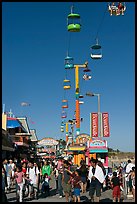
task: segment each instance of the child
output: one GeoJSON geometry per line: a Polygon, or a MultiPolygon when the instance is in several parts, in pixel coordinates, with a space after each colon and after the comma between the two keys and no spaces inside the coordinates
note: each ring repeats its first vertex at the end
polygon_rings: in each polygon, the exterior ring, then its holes
{"type": "Polygon", "coordinates": [[[81,177],[79,175],[79,171],[77,170],[73,173],[75,173],[73,179],[74,193],[74,201],[75,203],[78,199],[78,202],[80,202],[80,190],[81,186],[80,185],[81,181],[81,177]]]}
{"type": "Polygon", "coordinates": [[[120,191],[120,182],[118,177],[117,176],[117,172],[113,172],[113,176],[111,180],[111,184],[113,189],[113,202],[117,202],[116,201],[117,198],[119,203],[120,201],[121,194],[120,191]]]}
{"type": "Polygon", "coordinates": [[[67,170],[71,175],[73,177],[73,181],[74,193],[74,202],[77,202],[77,199],[79,203],[80,201],[80,194],[81,184],[80,186],[81,182],[81,177],[79,175],[79,170],[77,169],[73,172],[75,173],[73,173],[67,169],[67,170]]]}
{"type": "Polygon", "coordinates": [[[18,193],[19,195],[19,202],[22,202],[23,196],[23,192],[24,178],[24,173],[22,172],[22,168],[23,167],[20,166],[16,167],[16,171],[14,175],[15,177],[16,183],[16,187],[17,201],[18,199],[18,193]]]}
{"type": "Polygon", "coordinates": [[[49,188],[49,182],[50,178],[46,172],[43,177],[42,184],[41,193],[44,194],[45,193],[49,196],[50,195],[49,188]]]}

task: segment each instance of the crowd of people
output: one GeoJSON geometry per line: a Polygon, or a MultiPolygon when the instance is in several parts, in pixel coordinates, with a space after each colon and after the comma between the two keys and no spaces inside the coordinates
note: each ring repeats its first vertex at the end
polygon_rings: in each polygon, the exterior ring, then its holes
{"type": "Polygon", "coordinates": [[[11,187],[15,185],[16,191],[16,196],[17,202],[23,202],[26,196],[29,200],[37,199],[37,200],[41,197],[45,197],[50,196],[50,184],[51,178],[55,177],[56,189],[56,193],[59,194],[59,199],[65,196],[66,202],[80,202],[81,195],[89,190],[89,197],[92,202],[99,202],[103,190],[112,189],[113,202],[120,202],[121,198],[121,194],[126,188],[126,193],[132,192],[134,198],[135,200],[135,165],[129,159],[125,169],[120,166],[113,172],[111,178],[107,173],[101,161],[91,158],[90,165],[86,165],[85,161],[82,159],[79,166],[74,165],[73,162],[72,157],[70,157],[66,160],[62,158],[51,160],[47,159],[29,160],[25,159],[19,160],[15,159],[3,160],[2,171],[2,202],[7,202],[7,198],[6,194],[11,191],[11,187]]]}

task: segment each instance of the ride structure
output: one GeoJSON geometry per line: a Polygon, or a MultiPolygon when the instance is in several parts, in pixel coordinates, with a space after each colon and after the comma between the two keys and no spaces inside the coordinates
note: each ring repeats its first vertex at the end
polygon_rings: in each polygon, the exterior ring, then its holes
{"type": "MultiPolygon", "coordinates": [[[[90,74],[91,70],[88,68],[88,64],[87,60],[84,64],[75,64],[72,56],[71,58],[67,51],[67,55],[65,59],[65,71],[74,70],[75,76],[75,117],[72,119],[68,120],[63,123],[63,127],[66,126],[66,154],[72,153],[73,155],[74,164],[79,165],[80,165],[80,159],[84,159],[87,165],[88,164],[89,165],[91,157],[92,158],[99,158],[103,163],[106,169],[108,165],[108,153],[107,142],[101,138],[99,137],[103,137],[101,135],[97,135],[97,137],[92,136],[85,133],[81,133],[81,123],[83,120],[80,115],[80,105],[84,103],[83,98],[84,98],[82,94],[81,95],[80,87],[79,72],[80,68],[83,68],[84,75],[83,76],[83,80],[85,81],[89,81],[92,77],[90,74]],[[74,127],[76,130],[76,135],[74,132],[74,127]],[[70,127],[71,131],[68,131],[70,127]]],[[[68,32],[72,34],[73,33],[80,32],[81,30],[80,15],[73,12],[73,5],[71,8],[71,14],[68,15],[67,20],[67,28],[68,32]]],[[[102,47],[98,42],[98,33],[105,16],[106,12],[108,11],[106,6],[104,14],[102,20],[101,18],[101,23],[98,29],[97,34],[95,39],[96,43],[91,46],[91,52],[90,56],[93,60],[97,60],[102,59],[102,47]]],[[[71,88],[70,81],[66,75],[63,86],[65,92],[71,88]]],[[[63,102],[67,103],[67,97],[65,97],[63,102]]],[[[68,108],[68,105],[65,106],[65,108],[63,104],[62,108],[64,109],[68,108]]]]}

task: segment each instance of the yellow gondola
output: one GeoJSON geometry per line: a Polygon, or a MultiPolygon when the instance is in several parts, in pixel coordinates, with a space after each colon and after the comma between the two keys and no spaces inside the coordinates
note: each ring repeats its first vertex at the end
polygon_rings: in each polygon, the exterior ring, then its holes
{"type": "Polygon", "coordinates": [[[67,90],[71,88],[70,81],[71,80],[66,79],[62,82],[64,83],[64,87],[63,85],[64,90],[67,90]]]}

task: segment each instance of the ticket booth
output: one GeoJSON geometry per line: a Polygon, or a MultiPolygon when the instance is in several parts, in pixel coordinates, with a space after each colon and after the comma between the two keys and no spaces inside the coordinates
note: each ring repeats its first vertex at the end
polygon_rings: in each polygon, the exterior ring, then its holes
{"type": "Polygon", "coordinates": [[[108,154],[107,141],[100,139],[96,139],[92,138],[92,141],[90,138],[88,145],[88,152],[87,150],[89,157],[88,156],[88,161],[89,163],[92,156],[93,155],[94,155],[93,158],[95,158],[101,161],[103,164],[106,170],[107,173],[108,169],[108,154]]]}

